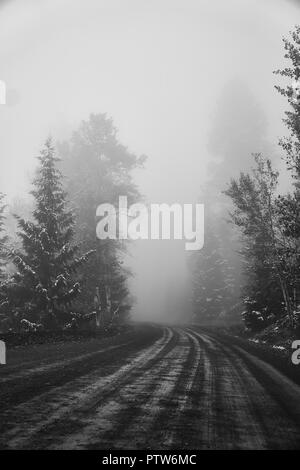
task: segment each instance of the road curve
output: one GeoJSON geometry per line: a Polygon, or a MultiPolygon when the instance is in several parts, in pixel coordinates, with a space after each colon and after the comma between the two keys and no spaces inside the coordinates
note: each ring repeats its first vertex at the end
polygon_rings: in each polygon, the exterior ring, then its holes
{"type": "Polygon", "coordinates": [[[34,362],[25,368],[12,367],[6,370],[0,369],[0,449],[176,449],[300,449],[300,400],[299,387],[271,366],[240,347],[219,336],[215,337],[196,328],[176,328],[162,327],[161,334],[155,336],[142,347],[133,341],[124,341],[105,348],[86,352],[79,351],[77,355],[53,361],[45,365],[34,362]]]}

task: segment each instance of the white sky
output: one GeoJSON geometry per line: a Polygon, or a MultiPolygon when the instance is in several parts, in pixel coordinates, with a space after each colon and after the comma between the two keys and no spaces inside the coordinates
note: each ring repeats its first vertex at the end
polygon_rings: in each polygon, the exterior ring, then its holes
{"type": "MultiPolygon", "coordinates": [[[[35,162],[34,158],[49,133],[58,138],[65,138],[92,112],[106,112],[114,119],[121,141],[135,153],[148,155],[147,168],[137,174],[138,181],[149,202],[192,202],[197,198],[210,158],[207,147],[208,134],[211,129],[216,104],[227,82],[237,78],[244,81],[264,111],[269,125],[269,140],[274,143],[283,131],[281,122],[285,103],[275,92],[273,86],[277,80],[271,72],[284,64],[281,37],[287,34],[300,19],[299,1],[284,0],[31,0],[0,1],[0,79],[5,80],[10,96],[7,106],[0,105],[0,190],[12,196],[23,196],[27,190],[35,162]]],[[[133,264],[137,274],[132,288],[138,298],[138,310],[146,315],[151,310],[160,315],[167,298],[184,283],[185,264],[183,254],[171,242],[168,247],[144,245],[137,248],[133,264]]]]}
{"type": "Polygon", "coordinates": [[[64,137],[92,112],[106,112],[111,115],[120,131],[120,138],[133,152],[147,154],[149,158],[146,170],[138,175],[144,193],[152,200],[165,201],[184,200],[188,202],[197,196],[209,157],[206,146],[216,99],[227,81],[237,77],[245,81],[264,109],[272,132],[279,135],[283,103],[273,90],[275,79],[271,71],[279,66],[282,55],[281,36],[289,31],[300,17],[296,3],[284,0],[131,0],[13,0],[0,2],[0,79],[5,80],[12,96],[11,105],[0,106],[0,127],[1,189],[13,195],[22,193],[32,171],[34,158],[49,132],[56,137],[64,137]]]}

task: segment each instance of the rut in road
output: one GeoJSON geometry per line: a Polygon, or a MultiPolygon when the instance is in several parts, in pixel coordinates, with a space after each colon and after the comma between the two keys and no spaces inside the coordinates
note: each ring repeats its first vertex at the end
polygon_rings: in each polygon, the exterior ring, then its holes
{"type": "Polygon", "coordinates": [[[132,353],[126,365],[104,376],[101,367],[14,407],[1,412],[0,421],[6,423],[0,440],[0,446],[5,448],[92,449],[188,449],[257,449],[300,448],[300,416],[299,387],[269,365],[224,339],[190,328],[165,328],[161,338],[141,352],[132,353]]]}
{"type": "MultiPolygon", "coordinates": [[[[138,374],[143,373],[145,367],[149,367],[154,362],[159,360],[160,356],[170,349],[177,334],[166,328],[161,339],[141,353],[139,352],[133,355],[126,366],[120,368],[114,373],[103,377],[102,367],[78,378],[60,387],[56,387],[49,392],[43,393],[23,404],[7,408],[3,407],[0,416],[1,433],[0,438],[0,447],[9,448],[26,448],[34,446],[35,436],[39,442],[38,448],[43,448],[42,441],[49,429],[50,435],[50,440],[53,439],[52,429],[55,425],[64,427],[65,416],[72,416],[76,409],[90,408],[99,401],[103,403],[103,397],[110,398],[111,394],[118,392],[123,383],[134,379],[138,374]]],[[[120,345],[120,355],[122,358],[122,345],[120,345]]]]}

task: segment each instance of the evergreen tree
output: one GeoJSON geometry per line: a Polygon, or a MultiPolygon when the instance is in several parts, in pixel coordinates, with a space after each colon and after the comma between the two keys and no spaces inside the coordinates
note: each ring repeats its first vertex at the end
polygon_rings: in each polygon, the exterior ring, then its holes
{"type": "Polygon", "coordinates": [[[16,215],[19,229],[18,233],[22,243],[22,250],[16,250],[12,252],[11,257],[18,271],[6,285],[6,294],[10,307],[20,311],[21,316],[32,321],[38,321],[49,327],[57,326],[68,320],[69,306],[80,292],[79,284],[76,280],[76,270],[86,262],[90,252],[79,256],[79,245],[73,244],[74,230],[74,218],[72,212],[66,209],[66,195],[62,187],[62,176],[57,167],[58,158],[56,158],[54,149],[51,139],[48,139],[38,158],[39,164],[32,194],[35,201],[35,209],[33,213],[33,222],[27,221],[16,215]]]}
{"type": "Polygon", "coordinates": [[[243,272],[243,264],[238,252],[241,246],[237,228],[232,224],[228,224],[227,215],[231,208],[231,204],[222,191],[229,178],[249,169],[252,163],[251,154],[254,140],[259,150],[266,151],[269,147],[268,143],[265,138],[266,128],[266,119],[263,112],[246,85],[239,80],[234,80],[227,83],[217,102],[213,124],[209,136],[208,147],[211,157],[208,169],[209,178],[206,184],[202,189],[199,200],[205,204],[205,239],[204,246],[200,252],[192,255],[191,263],[193,284],[194,310],[197,321],[203,321],[205,317],[211,321],[218,321],[222,318],[228,322],[235,322],[240,321],[241,297],[245,279],[243,272]],[[237,135],[236,129],[239,122],[244,122],[244,132],[237,135]]]}
{"type": "Polygon", "coordinates": [[[192,289],[194,318],[197,322],[206,323],[218,322],[226,316],[228,321],[230,315],[229,313],[233,307],[235,295],[235,287],[234,272],[230,263],[222,249],[222,238],[217,229],[218,225],[214,226],[214,222],[206,217],[205,226],[206,227],[204,247],[198,252],[190,257],[190,263],[192,275],[192,279],[193,291],[192,289]]]}
{"type": "Polygon", "coordinates": [[[283,314],[282,304],[284,303],[286,313],[291,324],[293,323],[290,286],[291,282],[290,274],[292,266],[290,258],[286,256],[289,241],[283,230],[278,209],[278,197],[276,192],[278,183],[278,172],[274,171],[270,160],[266,160],[260,155],[255,155],[256,166],[251,175],[242,173],[237,180],[232,179],[230,186],[225,192],[232,200],[234,204],[234,210],[231,215],[233,223],[239,227],[244,237],[244,245],[242,253],[246,262],[246,272],[248,276],[248,283],[246,289],[248,293],[245,302],[250,311],[246,312],[246,320],[250,321],[251,315],[256,325],[255,315],[265,320],[260,323],[263,328],[268,317],[283,314]]]}
{"type": "Polygon", "coordinates": [[[120,143],[113,121],[104,114],[91,114],[88,120],[82,122],[79,128],[73,135],[70,141],[61,144],[59,149],[62,160],[63,171],[66,176],[66,189],[76,209],[76,216],[77,226],[76,238],[86,250],[97,250],[88,269],[83,269],[83,278],[84,294],[76,306],[83,311],[91,309],[96,289],[100,291],[102,305],[106,304],[106,292],[110,291],[112,307],[118,304],[120,311],[127,310],[129,301],[128,294],[127,281],[129,274],[122,262],[126,248],[125,243],[118,240],[100,240],[96,238],[96,208],[102,203],[110,203],[117,207],[120,195],[127,196],[129,205],[140,199],[140,194],[133,181],[132,170],[142,166],[145,157],[139,157],[129,152],[127,148],[120,143]]]}
{"type": "Polygon", "coordinates": [[[229,189],[225,192],[234,202],[235,210],[232,216],[233,222],[241,229],[244,236],[244,247],[242,251],[245,261],[248,282],[245,289],[246,295],[245,301],[247,308],[245,315],[245,319],[249,326],[257,329],[264,326],[274,314],[275,318],[282,314],[286,314],[290,326],[294,327],[299,320],[300,304],[300,252],[299,248],[300,228],[300,26],[296,26],[291,35],[291,39],[284,39],[285,56],[290,62],[290,67],[274,72],[288,80],[288,84],[284,87],[278,86],[274,87],[288,100],[290,108],[286,113],[284,121],[290,135],[280,140],[279,144],[284,153],[283,158],[294,181],[294,191],[284,195],[277,195],[276,190],[278,173],[274,172],[270,161],[256,155],[256,168],[251,175],[240,174],[239,179],[232,180],[229,189]]]}
{"type": "Polygon", "coordinates": [[[277,202],[279,217],[283,232],[287,240],[284,255],[288,262],[290,268],[288,272],[289,282],[289,292],[288,292],[293,318],[292,323],[299,322],[300,318],[300,249],[299,245],[300,233],[300,26],[296,26],[289,39],[283,38],[285,50],[285,58],[289,60],[290,66],[274,72],[279,75],[288,80],[288,84],[284,87],[276,86],[275,88],[287,99],[289,106],[289,110],[285,112],[286,117],[283,121],[289,132],[289,136],[281,139],[279,143],[284,152],[283,160],[285,160],[288,171],[291,173],[294,185],[294,190],[286,195],[280,196],[277,202]]]}
{"type": "Polygon", "coordinates": [[[4,199],[5,195],[2,193],[0,193],[0,281],[4,279],[5,274],[4,272],[4,268],[7,263],[7,247],[8,237],[4,232],[4,220],[5,218],[4,213],[6,206],[4,203],[4,199]]]}
{"type": "Polygon", "coordinates": [[[291,62],[290,67],[275,71],[274,73],[288,79],[289,83],[285,88],[279,86],[275,86],[279,93],[287,98],[290,109],[285,112],[286,117],[283,121],[287,127],[290,133],[289,137],[282,138],[279,143],[285,153],[285,159],[288,168],[292,173],[297,191],[297,195],[299,195],[300,187],[300,26],[296,26],[294,31],[290,33],[291,35],[291,40],[284,38],[283,41],[286,52],[284,57],[291,62]]]}

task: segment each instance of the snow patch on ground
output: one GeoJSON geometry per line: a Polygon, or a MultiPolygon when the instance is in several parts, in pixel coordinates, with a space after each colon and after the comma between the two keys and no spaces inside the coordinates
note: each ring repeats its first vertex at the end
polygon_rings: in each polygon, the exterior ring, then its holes
{"type": "Polygon", "coordinates": [[[286,350],[286,348],[282,346],[274,345],[271,347],[278,350],[286,350]]]}

